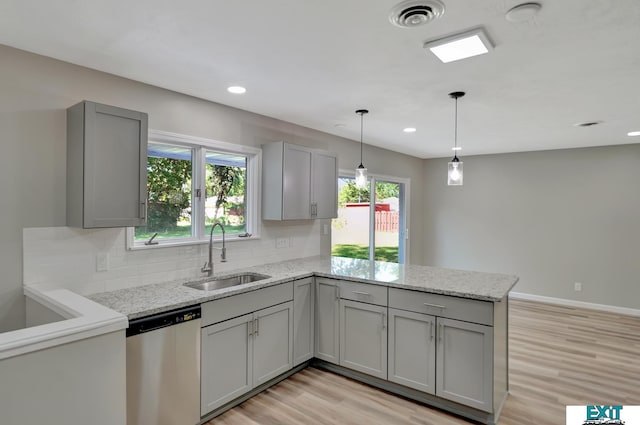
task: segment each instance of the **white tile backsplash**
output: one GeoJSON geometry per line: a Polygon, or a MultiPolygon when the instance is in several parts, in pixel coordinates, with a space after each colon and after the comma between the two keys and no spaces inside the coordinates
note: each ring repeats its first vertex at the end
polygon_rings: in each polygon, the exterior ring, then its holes
{"type": "MultiPolygon", "coordinates": [[[[125,244],[125,229],[81,229],[65,227],[46,228],[23,228],[23,281],[25,285],[36,285],[43,288],[66,288],[84,295],[169,281],[195,279],[203,276],[200,269],[208,257],[208,244],[127,251],[125,244]],[[96,258],[98,254],[108,254],[110,267],[105,271],[96,271],[96,258]]],[[[328,220],[289,223],[263,223],[261,239],[227,242],[227,263],[220,263],[218,250],[214,251],[214,270],[216,274],[234,269],[250,267],[261,264],[329,253],[330,235],[322,235],[322,224],[326,224],[328,220]],[[289,245],[285,248],[276,248],[276,238],[289,238],[289,245]]]]}

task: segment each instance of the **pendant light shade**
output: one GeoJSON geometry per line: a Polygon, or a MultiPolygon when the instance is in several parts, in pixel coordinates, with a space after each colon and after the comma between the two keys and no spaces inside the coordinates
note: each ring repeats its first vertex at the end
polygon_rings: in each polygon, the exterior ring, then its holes
{"type": "Polygon", "coordinates": [[[360,141],[360,162],[359,166],[355,170],[355,184],[358,189],[362,189],[366,188],[367,184],[367,168],[364,167],[362,159],[363,147],[363,116],[369,112],[368,110],[364,109],[360,109],[355,112],[360,115],[361,124],[360,141]]]}
{"type": "Polygon", "coordinates": [[[457,145],[457,104],[458,98],[462,97],[466,94],[463,92],[453,92],[448,95],[455,100],[455,113],[454,136],[454,156],[452,160],[448,163],[448,177],[447,181],[449,186],[459,186],[463,185],[463,162],[458,159],[457,155],[457,151],[461,149],[457,145]]]}

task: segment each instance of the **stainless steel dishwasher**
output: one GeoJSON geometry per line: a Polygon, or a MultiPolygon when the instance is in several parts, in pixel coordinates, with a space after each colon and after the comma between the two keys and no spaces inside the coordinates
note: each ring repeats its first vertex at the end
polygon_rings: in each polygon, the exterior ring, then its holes
{"type": "Polygon", "coordinates": [[[200,340],[201,308],[197,306],[163,313],[131,321],[127,333],[126,348],[127,382],[127,425],[194,425],[200,423],[200,340]]]}

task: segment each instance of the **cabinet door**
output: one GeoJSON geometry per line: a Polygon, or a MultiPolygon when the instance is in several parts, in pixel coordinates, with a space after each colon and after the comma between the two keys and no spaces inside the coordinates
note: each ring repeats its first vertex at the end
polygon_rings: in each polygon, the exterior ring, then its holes
{"type": "Polygon", "coordinates": [[[334,155],[315,152],[313,153],[312,174],[313,195],[312,204],[313,218],[324,219],[337,217],[337,177],[338,179],[337,159],[334,155]]]}
{"type": "Polygon", "coordinates": [[[311,219],[311,151],[302,147],[294,145],[284,144],[283,187],[283,193],[282,218],[286,220],[293,219],[311,219]]]}
{"type": "Polygon", "coordinates": [[[253,385],[257,386],[285,372],[293,367],[292,357],[293,351],[293,301],[284,303],[264,309],[254,313],[253,370],[253,385]]]}
{"type": "Polygon", "coordinates": [[[85,101],[84,166],[84,228],[103,227],[117,227],[138,226],[146,224],[147,146],[147,114],[85,101]]]}
{"type": "Polygon", "coordinates": [[[340,365],[387,380],[387,337],[386,320],[387,308],[385,307],[346,300],[340,300],[340,365]]]}
{"type": "Polygon", "coordinates": [[[493,365],[492,361],[493,351],[493,327],[438,317],[437,322],[438,341],[437,345],[436,394],[441,397],[488,412],[492,412],[493,365]]]}
{"type": "Polygon", "coordinates": [[[314,330],[315,326],[314,319],[315,318],[314,311],[315,287],[313,278],[307,278],[294,281],[294,305],[293,309],[294,317],[293,321],[294,325],[294,352],[293,361],[295,366],[314,357],[314,330]]]}
{"type": "Polygon", "coordinates": [[[315,342],[315,357],[335,364],[339,364],[339,322],[340,318],[339,305],[339,295],[338,288],[335,282],[325,279],[316,279],[316,301],[315,305],[316,317],[315,342]]]}
{"type": "Polygon", "coordinates": [[[252,388],[253,340],[253,314],[249,314],[240,317],[206,327],[202,329],[201,386],[201,414],[204,415],[247,392],[252,388]]]}
{"type": "Polygon", "coordinates": [[[435,324],[436,320],[434,316],[398,310],[389,308],[389,329],[388,333],[389,343],[389,363],[388,380],[426,393],[435,394],[436,348],[436,333],[435,324]]]}

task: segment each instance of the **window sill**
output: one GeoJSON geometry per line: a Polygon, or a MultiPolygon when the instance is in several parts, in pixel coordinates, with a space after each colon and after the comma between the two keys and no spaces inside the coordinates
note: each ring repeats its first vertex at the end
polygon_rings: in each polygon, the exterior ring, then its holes
{"type": "MultiPolygon", "coordinates": [[[[143,250],[163,248],[178,247],[209,244],[209,237],[205,239],[198,239],[167,241],[158,240],[158,244],[147,245],[128,242],[126,249],[130,251],[134,251],[143,250]]],[[[248,237],[239,237],[236,235],[226,236],[225,243],[232,243],[253,240],[257,240],[261,238],[260,235],[252,235],[248,237]]],[[[220,237],[214,237],[214,243],[222,243],[222,238],[220,237]]]]}

